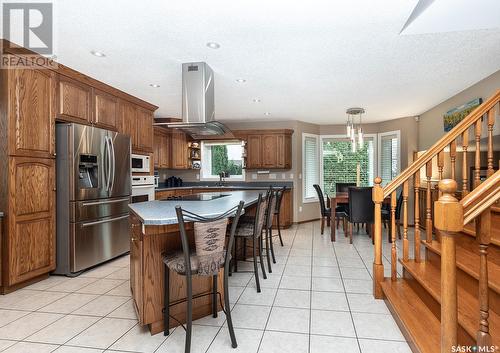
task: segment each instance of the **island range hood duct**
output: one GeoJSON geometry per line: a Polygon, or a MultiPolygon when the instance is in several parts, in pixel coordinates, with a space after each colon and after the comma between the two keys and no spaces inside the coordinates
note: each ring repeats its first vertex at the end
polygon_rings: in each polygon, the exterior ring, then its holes
{"type": "Polygon", "coordinates": [[[215,120],[214,93],[214,74],[209,65],[204,62],[197,62],[195,63],[186,63],[182,64],[182,122],[161,122],[161,119],[153,125],[160,125],[183,130],[194,138],[200,138],[227,134],[229,131],[225,125],[215,120]]]}

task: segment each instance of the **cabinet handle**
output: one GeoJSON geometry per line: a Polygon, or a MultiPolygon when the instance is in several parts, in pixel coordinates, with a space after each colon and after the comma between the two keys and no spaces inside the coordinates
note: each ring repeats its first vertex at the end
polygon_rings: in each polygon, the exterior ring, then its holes
{"type": "Polygon", "coordinates": [[[53,188],[53,191],[56,192],[58,190],[55,188],[53,188]]]}

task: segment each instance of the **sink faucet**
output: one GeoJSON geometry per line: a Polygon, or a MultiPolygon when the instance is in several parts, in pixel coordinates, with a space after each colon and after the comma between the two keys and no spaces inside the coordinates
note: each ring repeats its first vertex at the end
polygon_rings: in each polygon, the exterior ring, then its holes
{"type": "Polygon", "coordinates": [[[218,181],[217,186],[223,186],[225,185],[225,181],[224,178],[228,178],[229,177],[229,173],[225,171],[224,171],[220,173],[219,174],[219,183],[218,181]]]}

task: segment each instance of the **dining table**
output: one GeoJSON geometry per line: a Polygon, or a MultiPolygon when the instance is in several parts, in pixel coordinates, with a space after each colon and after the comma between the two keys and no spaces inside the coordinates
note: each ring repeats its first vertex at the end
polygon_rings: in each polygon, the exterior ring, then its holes
{"type": "MultiPolygon", "coordinates": [[[[336,192],[336,193],[328,196],[330,201],[331,213],[331,234],[330,234],[332,243],[336,241],[336,237],[335,216],[335,212],[337,205],[342,204],[349,204],[349,192],[336,192]]],[[[385,204],[390,204],[390,197],[386,197],[383,202],[385,204]]],[[[372,224],[370,228],[370,234],[373,234],[374,224],[372,224]]]]}

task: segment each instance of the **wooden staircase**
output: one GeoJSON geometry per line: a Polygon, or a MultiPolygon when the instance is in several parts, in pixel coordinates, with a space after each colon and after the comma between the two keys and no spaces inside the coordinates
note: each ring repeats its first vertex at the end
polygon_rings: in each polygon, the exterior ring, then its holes
{"type": "Polygon", "coordinates": [[[500,90],[497,93],[463,119],[460,123],[386,186],[382,187],[380,178],[376,178],[373,193],[375,205],[375,216],[374,296],[385,301],[414,352],[430,353],[459,351],[457,346],[468,346],[471,352],[500,352],[500,208],[498,204],[500,197],[500,173],[497,162],[493,160],[493,128],[500,115],[500,90]],[[386,197],[391,197],[391,277],[385,278],[382,260],[382,228],[381,215],[382,203],[386,197]],[[402,257],[398,259],[395,212],[397,196],[396,189],[401,189],[403,197],[402,215],[403,225],[402,257]],[[469,190],[467,158],[469,136],[473,136],[474,170],[473,189],[469,190]],[[439,198],[432,207],[431,193],[433,186],[431,179],[435,176],[432,160],[437,160],[439,184],[439,198]],[[408,229],[408,205],[414,201],[414,238],[410,239],[408,229]],[[425,204],[421,205],[419,195],[422,185],[427,189],[425,204]],[[481,161],[481,145],[485,139],[487,143],[486,160],[481,161]],[[443,179],[444,167],[450,167],[451,179],[443,179]],[[450,153],[450,166],[444,165],[444,152],[450,153]],[[462,162],[462,171],[457,175],[456,162],[459,157],[462,162]],[[487,179],[481,182],[480,172],[486,166],[487,179]],[[403,269],[401,276],[396,272],[398,261],[403,269]],[[425,219],[419,219],[421,208],[425,209],[425,219]],[[420,178],[421,169],[425,170],[425,181],[420,178]],[[410,245],[413,249],[413,258],[410,258],[410,245]],[[457,191],[457,181],[462,184],[457,191]],[[410,195],[410,182],[413,189],[410,195]]]}

